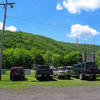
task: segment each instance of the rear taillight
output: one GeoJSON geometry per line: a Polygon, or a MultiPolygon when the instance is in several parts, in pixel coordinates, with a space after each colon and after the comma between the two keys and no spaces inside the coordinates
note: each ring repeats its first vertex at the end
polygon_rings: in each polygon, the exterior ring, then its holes
{"type": "Polygon", "coordinates": [[[84,72],[87,72],[85,69],[84,72]]]}
{"type": "Polygon", "coordinates": [[[59,67],[59,70],[61,70],[61,67],[59,67]]]}
{"type": "Polygon", "coordinates": [[[24,75],[24,71],[23,72],[22,70],[21,75],[24,75]]]}

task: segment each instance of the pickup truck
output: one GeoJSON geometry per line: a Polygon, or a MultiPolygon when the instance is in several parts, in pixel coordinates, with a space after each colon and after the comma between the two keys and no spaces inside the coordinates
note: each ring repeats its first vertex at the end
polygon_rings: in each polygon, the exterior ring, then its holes
{"type": "Polygon", "coordinates": [[[38,65],[35,70],[35,76],[37,80],[46,79],[50,79],[50,81],[53,77],[53,72],[51,68],[50,70],[50,67],[46,65],[38,65]]]}
{"type": "Polygon", "coordinates": [[[98,68],[96,64],[97,63],[91,62],[81,62],[83,63],[75,64],[73,65],[72,72],[74,76],[78,76],[80,80],[86,79],[84,78],[87,77],[94,79],[93,80],[97,79],[96,78],[96,74],[98,74],[98,68]]]}

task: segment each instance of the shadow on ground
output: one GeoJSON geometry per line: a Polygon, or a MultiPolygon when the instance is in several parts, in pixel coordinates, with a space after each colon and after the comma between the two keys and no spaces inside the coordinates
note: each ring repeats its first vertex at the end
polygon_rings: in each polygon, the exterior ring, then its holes
{"type": "Polygon", "coordinates": [[[61,78],[57,80],[75,80],[72,78],[68,79],[70,78],[61,78]]]}
{"type": "MultiPolygon", "coordinates": [[[[93,79],[89,77],[86,77],[82,80],[89,81],[100,81],[100,79],[96,79],[98,78],[94,79],[93,79]]],[[[75,76],[74,77],[74,78],[79,79],[79,77],[75,76]]]]}
{"type": "Polygon", "coordinates": [[[37,80],[41,82],[46,81],[58,81],[55,79],[47,79],[44,78],[37,80]]]}

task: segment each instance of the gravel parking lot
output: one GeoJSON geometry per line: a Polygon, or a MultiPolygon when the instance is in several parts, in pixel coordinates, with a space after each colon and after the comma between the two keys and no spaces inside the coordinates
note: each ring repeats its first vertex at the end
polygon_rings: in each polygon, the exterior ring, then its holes
{"type": "Polygon", "coordinates": [[[32,87],[31,89],[17,90],[16,90],[0,89],[0,100],[100,100],[100,87],[98,86],[89,87],[91,86],[88,87],[32,87]]]}

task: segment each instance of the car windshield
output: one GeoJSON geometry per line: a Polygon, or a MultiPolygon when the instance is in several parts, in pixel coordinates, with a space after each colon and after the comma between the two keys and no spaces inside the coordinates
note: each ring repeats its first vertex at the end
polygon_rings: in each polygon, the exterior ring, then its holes
{"type": "Polygon", "coordinates": [[[38,69],[50,69],[49,66],[39,66],[38,69]]]}
{"type": "Polygon", "coordinates": [[[92,62],[88,62],[87,64],[86,62],[86,67],[89,68],[97,68],[97,65],[96,64],[92,62]]]}
{"type": "Polygon", "coordinates": [[[11,71],[16,72],[22,72],[24,70],[22,69],[14,69],[11,71]]]}
{"type": "Polygon", "coordinates": [[[69,68],[65,67],[61,67],[61,70],[64,71],[69,68]]]}

